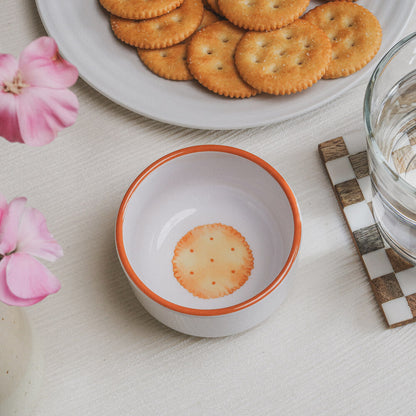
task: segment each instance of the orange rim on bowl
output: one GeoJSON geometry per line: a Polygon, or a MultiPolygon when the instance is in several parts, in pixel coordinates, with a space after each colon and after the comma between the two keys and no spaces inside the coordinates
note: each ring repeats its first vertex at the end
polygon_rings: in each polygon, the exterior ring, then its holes
{"type": "Polygon", "coordinates": [[[216,316],[236,312],[252,305],[260,301],[277,288],[287,275],[295,260],[300,247],[301,235],[301,223],[300,214],[296,199],[292,191],[287,183],[279,173],[270,165],[260,158],[246,151],[232,147],[217,145],[201,145],[181,149],[164,156],[147,167],[134,181],[129,188],[124,197],[120,206],[116,222],[116,246],[120,260],[126,272],[132,281],[143,293],[156,302],[165,307],[174,311],[186,314],[204,316],[216,316]],[[123,224],[125,212],[128,204],[133,194],[146,177],[160,166],[176,158],[186,155],[199,152],[220,152],[233,154],[247,159],[257,164],[270,174],[279,184],[285,193],[291,207],[294,221],[294,233],[292,245],[288,258],[283,268],[274,280],[263,290],[251,298],[238,304],[223,308],[213,309],[198,309],[185,307],[166,300],[155,293],[147,287],[133,269],[127,257],[123,239],[123,224]]]}

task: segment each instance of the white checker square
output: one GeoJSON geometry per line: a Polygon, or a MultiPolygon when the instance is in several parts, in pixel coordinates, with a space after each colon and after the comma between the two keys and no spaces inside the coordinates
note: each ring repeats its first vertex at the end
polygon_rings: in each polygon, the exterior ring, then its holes
{"type": "Polygon", "coordinates": [[[334,186],[335,185],[355,178],[355,174],[352,167],[350,162],[348,156],[338,158],[327,162],[326,165],[330,178],[334,186]]]}
{"type": "Polygon", "coordinates": [[[343,135],[344,141],[349,152],[352,155],[363,151],[366,150],[366,139],[365,132],[363,124],[362,127],[347,134],[343,135]]]}
{"type": "MultiPolygon", "coordinates": [[[[394,170],[401,174],[401,175],[405,173],[411,161],[415,155],[412,146],[408,145],[397,149],[392,152],[392,156],[391,158],[393,162],[394,170]]],[[[391,163],[388,164],[391,166],[391,163]]]]}
{"type": "Polygon", "coordinates": [[[405,134],[404,133],[401,137],[400,135],[400,139],[397,144],[396,142],[395,148],[396,147],[397,149],[397,145],[400,145],[400,148],[403,148],[407,146],[412,146],[409,136],[405,134]]]}
{"type": "Polygon", "coordinates": [[[357,180],[366,202],[371,202],[372,198],[372,193],[370,176],[366,176],[357,180]]]}
{"type": "MultiPolygon", "coordinates": [[[[406,175],[400,175],[403,177],[409,182],[412,184],[416,184],[416,170],[414,169],[409,171],[408,171],[406,175]]],[[[415,167],[416,169],[416,166],[415,167]]]]}
{"type": "Polygon", "coordinates": [[[400,139],[400,140],[401,147],[408,146],[406,145],[412,146],[411,141],[410,143],[410,139],[408,135],[403,135],[400,139]]]}
{"type": "Polygon", "coordinates": [[[389,243],[386,241],[383,235],[383,234],[380,233],[381,237],[382,237],[382,241],[383,241],[385,247],[388,248],[390,247],[389,243]]]}
{"type": "Polygon", "coordinates": [[[374,279],[378,277],[386,275],[394,272],[392,266],[386,253],[385,249],[380,249],[363,255],[361,255],[367,269],[370,279],[374,279]]]}
{"type": "Polygon", "coordinates": [[[415,268],[411,268],[411,269],[406,270],[396,273],[396,277],[398,281],[404,295],[407,296],[416,293],[416,272],[415,268]]]}
{"type": "Polygon", "coordinates": [[[365,201],[363,201],[358,203],[347,206],[344,208],[344,212],[351,230],[353,232],[365,227],[371,226],[376,223],[370,209],[365,201]]]}
{"type": "Polygon", "coordinates": [[[391,325],[408,320],[413,319],[413,316],[407,301],[405,297],[400,297],[386,302],[381,305],[387,320],[388,324],[391,325]]]}
{"type": "Polygon", "coordinates": [[[400,143],[401,147],[409,146],[413,146],[412,145],[408,136],[407,135],[403,135],[400,139],[400,143]]]}

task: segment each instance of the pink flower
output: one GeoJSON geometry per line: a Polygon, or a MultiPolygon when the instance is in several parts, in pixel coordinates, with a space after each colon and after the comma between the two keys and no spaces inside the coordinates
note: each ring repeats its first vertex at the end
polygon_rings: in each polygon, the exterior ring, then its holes
{"type": "Polygon", "coordinates": [[[59,131],[75,122],[79,107],[77,97],[67,89],[75,83],[78,77],[78,72],[76,68],[62,58],[59,54],[56,42],[50,37],[41,37],[31,43],[23,50],[18,61],[10,54],[0,54],[0,135],[11,142],[19,142],[34,146],[44,145],[51,142],[59,131]]]}
{"type": "Polygon", "coordinates": [[[0,193],[0,300],[8,305],[21,306],[27,306],[37,303],[50,294],[57,292],[61,287],[60,283],[52,273],[42,264],[32,256],[38,257],[46,260],[53,261],[64,254],[61,248],[48,231],[45,218],[40,212],[33,208],[26,206],[26,198],[15,198],[9,204],[0,193]]]}

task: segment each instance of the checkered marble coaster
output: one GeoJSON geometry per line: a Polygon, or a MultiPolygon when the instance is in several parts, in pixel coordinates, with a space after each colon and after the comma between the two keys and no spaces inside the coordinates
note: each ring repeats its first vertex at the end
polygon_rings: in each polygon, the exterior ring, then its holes
{"type": "Polygon", "coordinates": [[[413,265],[404,259],[391,249],[380,234],[372,214],[371,197],[371,186],[363,131],[357,131],[319,144],[318,150],[332,184],[334,191],[356,247],[366,271],[377,302],[390,328],[399,326],[416,321],[416,270],[413,265]]]}

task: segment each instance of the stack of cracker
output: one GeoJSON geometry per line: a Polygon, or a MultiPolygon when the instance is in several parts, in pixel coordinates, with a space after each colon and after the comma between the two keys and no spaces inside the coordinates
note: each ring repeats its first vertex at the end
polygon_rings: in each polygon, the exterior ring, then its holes
{"type": "Polygon", "coordinates": [[[110,12],[111,27],[116,37],[137,49],[142,62],[156,75],[173,80],[185,80],[196,79],[201,85],[218,94],[229,97],[244,98],[263,93],[278,95],[292,94],[306,89],[321,79],[332,79],[350,75],[365,66],[376,54],[381,44],[382,31],[378,20],[369,10],[349,0],[326,2],[306,12],[310,0],[203,0],[173,0],[100,0],[101,5],[110,12]]]}

